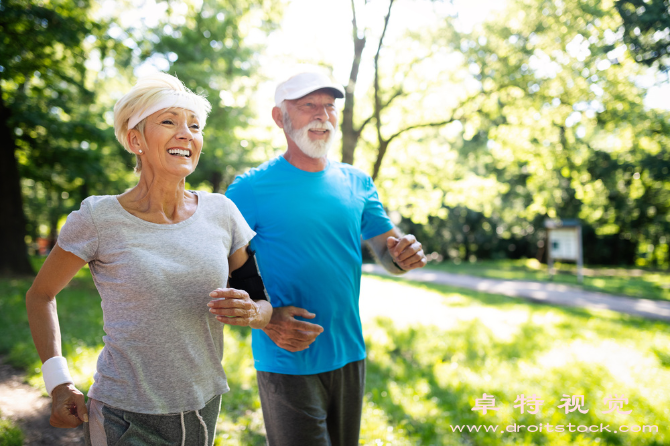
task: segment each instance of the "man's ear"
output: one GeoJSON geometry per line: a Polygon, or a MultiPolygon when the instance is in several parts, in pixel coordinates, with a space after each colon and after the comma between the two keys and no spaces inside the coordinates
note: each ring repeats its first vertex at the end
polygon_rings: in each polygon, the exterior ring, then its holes
{"type": "Polygon", "coordinates": [[[128,145],[136,155],[141,148],[141,137],[140,132],[134,129],[128,130],[127,139],[128,145]]]}
{"type": "Polygon", "coordinates": [[[272,110],[272,117],[277,126],[282,129],[284,128],[283,119],[283,113],[280,107],[279,107],[274,106],[272,110]]]}

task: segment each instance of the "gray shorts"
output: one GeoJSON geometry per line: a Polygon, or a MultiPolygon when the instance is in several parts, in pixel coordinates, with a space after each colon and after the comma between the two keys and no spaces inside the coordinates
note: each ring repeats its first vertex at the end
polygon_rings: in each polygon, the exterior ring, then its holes
{"type": "Polygon", "coordinates": [[[315,375],[289,375],[257,371],[257,377],[268,442],[269,446],[358,446],[365,382],[365,359],[350,363],[339,369],[315,375]]]}
{"type": "Polygon", "coordinates": [[[84,424],[84,435],[87,446],[212,446],[214,441],[216,426],[221,404],[221,394],[209,400],[203,409],[181,413],[160,415],[135,413],[112,407],[91,398],[88,403],[89,422],[84,424]]]}

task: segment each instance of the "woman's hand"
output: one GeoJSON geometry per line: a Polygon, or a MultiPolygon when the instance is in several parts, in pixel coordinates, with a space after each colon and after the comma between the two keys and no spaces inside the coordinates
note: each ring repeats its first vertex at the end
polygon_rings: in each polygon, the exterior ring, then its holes
{"type": "Polygon", "coordinates": [[[88,422],[88,415],[84,395],[72,384],[62,384],[54,388],[52,392],[52,404],[50,420],[50,424],[55,427],[62,428],[73,428],[78,426],[84,422],[88,422]]]}
{"type": "Polygon", "coordinates": [[[252,301],[246,291],[229,288],[220,288],[211,292],[209,296],[214,299],[208,303],[209,311],[214,314],[219,321],[225,324],[231,325],[248,326],[252,328],[261,329],[265,327],[271,318],[272,312],[272,306],[266,301],[252,301]]]}

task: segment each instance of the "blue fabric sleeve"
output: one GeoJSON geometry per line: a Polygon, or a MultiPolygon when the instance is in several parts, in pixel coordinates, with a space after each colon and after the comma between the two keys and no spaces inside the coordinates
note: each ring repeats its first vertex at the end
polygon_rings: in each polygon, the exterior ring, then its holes
{"type": "Polygon", "coordinates": [[[242,176],[238,176],[228,188],[224,194],[233,202],[244,218],[251,229],[255,230],[257,222],[256,219],[256,205],[252,187],[248,177],[242,176]]]}
{"type": "Polygon", "coordinates": [[[362,216],[361,231],[363,239],[367,240],[391,230],[394,226],[387,215],[379,199],[377,190],[371,178],[368,176],[366,179],[366,194],[367,196],[362,216]]]}

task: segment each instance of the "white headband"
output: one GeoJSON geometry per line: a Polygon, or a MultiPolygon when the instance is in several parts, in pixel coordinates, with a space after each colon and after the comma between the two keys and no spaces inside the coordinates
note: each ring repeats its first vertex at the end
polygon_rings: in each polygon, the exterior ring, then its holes
{"type": "Polygon", "coordinates": [[[162,109],[171,108],[182,108],[193,111],[194,113],[198,114],[195,107],[196,103],[190,94],[178,92],[175,91],[162,99],[152,106],[136,113],[128,120],[128,130],[132,129],[141,121],[147,117],[162,109]]]}

